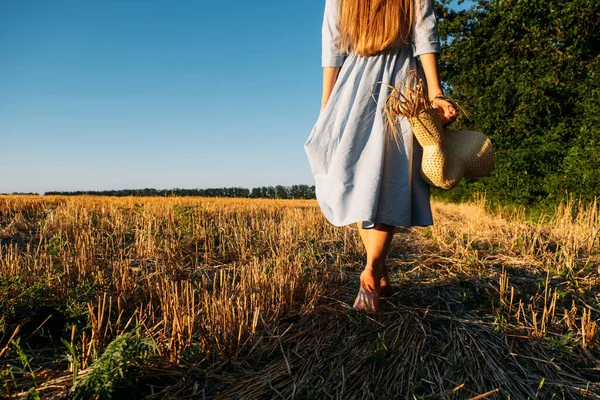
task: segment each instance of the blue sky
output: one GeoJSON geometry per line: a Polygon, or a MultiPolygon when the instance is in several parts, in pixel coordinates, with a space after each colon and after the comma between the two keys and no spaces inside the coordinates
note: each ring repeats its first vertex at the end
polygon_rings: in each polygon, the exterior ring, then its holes
{"type": "Polygon", "coordinates": [[[55,190],[94,190],[136,188],[201,188],[239,186],[248,188],[273,185],[314,184],[303,146],[319,113],[321,97],[320,37],[324,1],[226,1],[108,0],[64,1],[0,0],[0,192],[40,192],[55,190]]]}

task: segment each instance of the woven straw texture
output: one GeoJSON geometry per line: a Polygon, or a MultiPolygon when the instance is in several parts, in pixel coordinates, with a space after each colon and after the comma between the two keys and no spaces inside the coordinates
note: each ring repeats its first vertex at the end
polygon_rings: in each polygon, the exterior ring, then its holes
{"type": "Polygon", "coordinates": [[[470,178],[475,178],[489,175],[495,166],[495,151],[490,139],[480,132],[474,131],[462,131],[450,129],[444,129],[441,122],[441,110],[433,108],[422,112],[417,116],[409,118],[413,132],[419,143],[423,148],[423,154],[421,172],[423,179],[429,184],[446,190],[451,189],[459,183],[463,176],[470,178]]]}

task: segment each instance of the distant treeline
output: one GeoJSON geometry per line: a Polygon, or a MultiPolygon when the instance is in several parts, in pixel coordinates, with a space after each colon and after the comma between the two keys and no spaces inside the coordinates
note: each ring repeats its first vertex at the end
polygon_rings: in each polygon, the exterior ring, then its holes
{"type": "Polygon", "coordinates": [[[72,196],[83,195],[106,196],[160,196],[164,197],[187,196],[259,198],[301,199],[315,199],[315,186],[303,185],[296,185],[288,186],[278,185],[276,186],[266,186],[253,188],[251,189],[239,187],[210,188],[206,189],[183,189],[179,188],[169,189],[155,189],[151,188],[95,191],[55,191],[45,192],[44,195],[63,195],[72,196]]]}

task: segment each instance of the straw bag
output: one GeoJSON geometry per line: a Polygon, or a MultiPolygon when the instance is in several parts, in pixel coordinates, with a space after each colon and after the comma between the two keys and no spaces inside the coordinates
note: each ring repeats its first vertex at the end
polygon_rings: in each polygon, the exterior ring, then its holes
{"type": "Polygon", "coordinates": [[[443,127],[441,110],[433,107],[431,102],[424,93],[423,84],[414,70],[409,75],[409,82],[402,87],[393,87],[392,91],[386,100],[385,114],[388,120],[388,126],[394,133],[398,117],[406,117],[410,124],[414,135],[423,149],[423,156],[421,166],[421,176],[428,184],[446,190],[454,188],[463,177],[476,178],[489,175],[495,166],[495,150],[489,138],[481,132],[475,131],[462,131],[443,127]]]}
{"type": "Polygon", "coordinates": [[[421,169],[421,174],[424,180],[429,184],[439,188],[448,190],[456,186],[463,177],[472,178],[477,178],[489,175],[495,166],[495,151],[490,139],[482,133],[477,131],[465,131],[443,128],[441,110],[436,108],[432,108],[408,119],[413,132],[419,143],[423,148],[423,155],[421,169]]]}

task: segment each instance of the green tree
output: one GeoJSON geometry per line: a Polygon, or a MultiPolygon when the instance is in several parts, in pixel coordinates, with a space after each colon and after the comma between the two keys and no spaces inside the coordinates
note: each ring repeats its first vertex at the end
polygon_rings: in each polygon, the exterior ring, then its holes
{"type": "Polygon", "coordinates": [[[489,198],[525,204],[543,201],[556,202],[568,192],[590,199],[597,195],[600,182],[600,119],[598,113],[600,102],[600,2],[593,0],[480,0],[469,10],[457,12],[449,8],[450,0],[440,0],[436,6],[440,33],[444,45],[440,62],[441,77],[447,86],[447,94],[466,108],[472,122],[460,115],[456,126],[481,130],[490,136],[497,150],[497,166],[492,176],[474,181],[466,179],[447,196],[457,198],[469,197],[474,190],[487,190],[489,198]]]}

